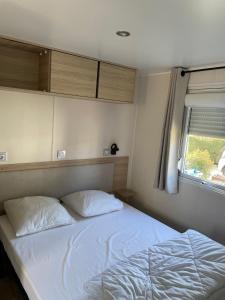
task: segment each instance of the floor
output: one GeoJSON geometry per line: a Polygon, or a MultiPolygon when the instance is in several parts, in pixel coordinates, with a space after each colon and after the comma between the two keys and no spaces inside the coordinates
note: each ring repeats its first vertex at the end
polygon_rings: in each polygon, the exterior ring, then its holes
{"type": "Polygon", "coordinates": [[[23,289],[21,284],[19,280],[5,251],[4,250],[2,243],[0,241],[0,300],[28,300],[28,298],[24,290],[23,289]]]}
{"type": "Polygon", "coordinates": [[[25,299],[22,292],[21,292],[20,288],[17,283],[15,279],[10,277],[3,277],[5,278],[0,278],[0,299],[3,300],[23,300],[25,299]]]}

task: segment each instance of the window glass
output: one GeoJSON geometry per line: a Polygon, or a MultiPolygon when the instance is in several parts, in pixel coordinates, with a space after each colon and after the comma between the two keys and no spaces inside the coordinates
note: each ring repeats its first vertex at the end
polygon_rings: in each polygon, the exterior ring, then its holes
{"type": "Polygon", "coordinates": [[[189,112],[187,116],[184,151],[183,164],[183,172],[188,175],[202,180],[208,182],[225,187],[225,108],[201,108],[189,108],[189,112]]]}
{"type": "Polygon", "coordinates": [[[186,148],[184,168],[184,173],[188,175],[217,184],[225,186],[225,138],[217,138],[195,135],[188,135],[186,148]]]}

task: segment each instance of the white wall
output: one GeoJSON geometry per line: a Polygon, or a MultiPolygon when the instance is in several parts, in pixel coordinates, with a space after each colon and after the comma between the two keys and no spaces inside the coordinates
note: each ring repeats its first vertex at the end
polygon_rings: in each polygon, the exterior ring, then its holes
{"type": "Polygon", "coordinates": [[[8,152],[8,163],[17,163],[41,161],[47,161],[51,160],[52,133],[53,115],[53,101],[52,97],[32,94],[4,91],[0,91],[0,151],[8,152]]]}
{"type": "Polygon", "coordinates": [[[130,187],[137,192],[137,200],[141,206],[165,219],[171,223],[174,223],[179,228],[194,228],[216,239],[225,243],[225,197],[198,185],[185,181],[180,183],[180,193],[176,195],[170,195],[153,188],[155,174],[159,153],[160,142],[164,116],[166,108],[170,74],[159,74],[154,76],[143,77],[140,83],[140,89],[137,118],[135,137],[135,143],[133,157],[133,164],[130,187]]]}
{"type": "Polygon", "coordinates": [[[102,157],[103,149],[109,147],[112,143],[116,142],[121,150],[117,154],[121,156],[130,154],[134,120],[134,105],[126,104],[116,104],[90,101],[78,100],[55,97],[54,111],[53,152],[53,159],[56,160],[56,153],[57,149],[66,149],[68,159],[86,158],[97,157],[102,157]]]}
{"type": "Polygon", "coordinates": [[[95,158],[94,157],[103,157],[103,149],[108,147],[114,142],[118,143],[120,150],[118,156],[129,155],[131,150],[134,120],[135,107],[131,104],[116,104],[57,97],[8,91],[0,91],[0,151],[8,151],[8,163],[34,162],[56,160],[56,156],[57,150],[66,150],[67,154],[65,159],[95,158]]]}

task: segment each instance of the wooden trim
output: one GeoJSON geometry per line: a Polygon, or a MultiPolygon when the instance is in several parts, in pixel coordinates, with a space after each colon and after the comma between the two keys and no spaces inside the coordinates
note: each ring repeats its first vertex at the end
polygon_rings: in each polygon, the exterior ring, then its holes
{"type": "Polygon", "coordinates": [[[31,46],[38,47],[44,49],[53,50],[69,54],[76,55],[81,57],[90,59],[115,65],[128,68],[131,69],[136,70],[136,68],[134,67],[129,66],[121,64],[116,64],[112,62],[108,61],[104,61],[100,59],[95,58],[83,55],[71,51],[63,50],[65,49],[60,49],[52,47],[48,47],[48,46],[37,43],[32,42],[21,39],[14,38],[10,36],[4,35],[0,35],[1,40],[2,39],[5,39],[13,42],[17,42],[25,44],[30,44],[31,46]]]}
{"type": "Polygon", "coordinates": [[[87,159],[65,160],[54,161],[38,162],[26,163],[6,164],[0,165],[0,172],[5,172],[24,171],[29,170],[46,169],[63,167],[78,166],[86,165],[103,164],[111,163],[120,165],[122,163],[128,163],[129,158],[127,156],[115,157],[110,156],[110,157],[95,158],[87,159]]]}

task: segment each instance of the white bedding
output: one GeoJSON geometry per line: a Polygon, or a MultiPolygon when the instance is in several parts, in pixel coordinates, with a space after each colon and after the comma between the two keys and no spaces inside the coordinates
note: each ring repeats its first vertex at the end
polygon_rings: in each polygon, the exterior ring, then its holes
{"type": "Polygon", "coordinates": [[[225,247],[219,244],[205,236],[193,230],[189,230],[176,238],[155,245],[145,250],[140,251],[128,258],[120,262],[89,281],[85,286],[90,295],[90,299],[95,300],[154,300],[165,300],[169,299],[174,300],[225,300],[225,247]]]}
{"type": "Polygon", "coordinates": [[[154,244],[170,239],[181,234],[154,219],[125,204],[124,210],[90,218],[83,218],[73,214],[77,222],[75,224],[45,231],[32,235],[16,238],[11,226],[6,216],[0,216],[0,236],[6,250],[23,285],[30,299],[31,300],[84,300],[88,299],[84,287],[85,283],[96,275],[101,273],[106,269],[115,264],[120,260],[130,256],[137,252],[145,249],[154,244]]]}

